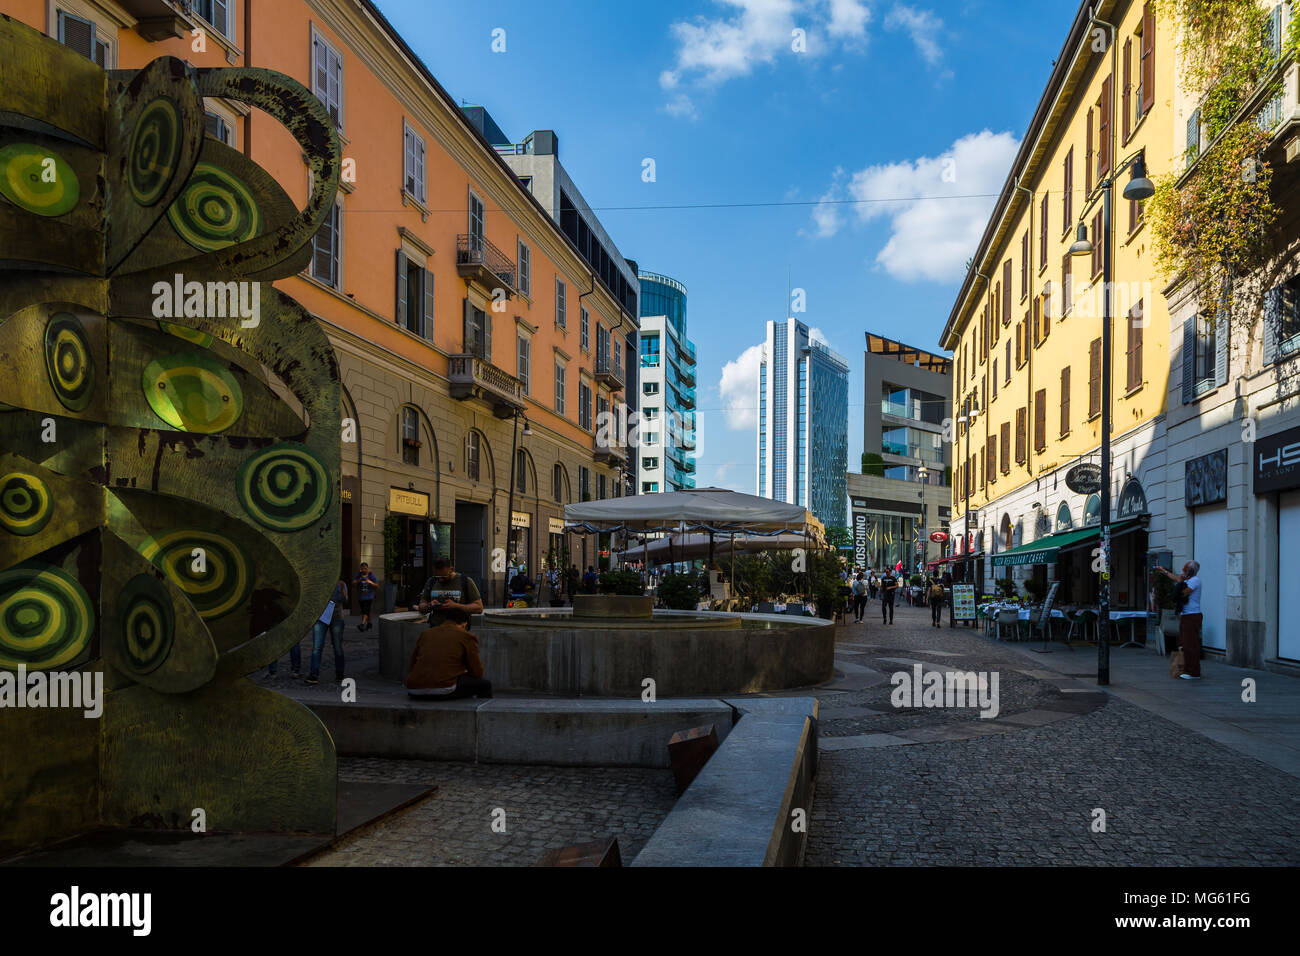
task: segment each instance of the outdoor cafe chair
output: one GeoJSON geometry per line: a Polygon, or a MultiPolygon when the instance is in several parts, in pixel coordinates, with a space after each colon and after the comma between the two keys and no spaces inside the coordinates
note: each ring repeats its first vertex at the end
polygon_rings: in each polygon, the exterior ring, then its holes
{"type": "Polygon", "coordinates": [[[1088,630],[1091,625],[1095,631],[1095,627],[1098,616],[1097,612],[1089,609],[1081,609],[1072,614],[1067,611],[1065,616],[1070,623],[1070,628],[1067,634],[1066,641],[1067,647],[1071,646],[1077,628],[1083,640],[1087,641],[1088,630]]]}
{"type": "Polygon", "coordinates": [[[1008,626],[1010,627],[1014,638],[1018,636],[1017,632],[1020,621],[1018,611],[1014,609],[1001,609],[996,612],[995,624],[998,641],[1002,639],[1002,632],[1004,627],[1008,626]]]}

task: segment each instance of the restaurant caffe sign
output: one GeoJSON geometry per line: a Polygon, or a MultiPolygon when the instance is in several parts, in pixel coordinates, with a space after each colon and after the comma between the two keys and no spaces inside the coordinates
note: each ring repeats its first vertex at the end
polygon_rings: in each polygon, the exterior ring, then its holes
{"type": "Polygon", "coordinates": [[[1300,488],[1300,426],[1266,438],[1259,438],[1254,445],[1254,470],[1253,490],[1256,495],[1300,488]]]}

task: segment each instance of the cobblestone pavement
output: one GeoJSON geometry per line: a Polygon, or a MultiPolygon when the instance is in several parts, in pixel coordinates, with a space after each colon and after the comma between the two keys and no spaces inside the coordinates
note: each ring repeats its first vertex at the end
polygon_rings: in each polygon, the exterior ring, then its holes
{"type": "Polygon", "coordinates": [[[436,793],[389,818],[348,837],[306,864],[314,866],[526,866],[535,864],[546,850],[616,835],[625,866],[638,853],[672,807],[677,797],[671,771],[621,768],[569,768],[475,764],[370,758],[339,758],[339,780],[392,782],[437,785],[436,793]],[[495,809],[504,809],[505,833],[492,831],[495,809]]]}
{"type": "MultiPolygon", "coordinates": [[[[1044,726],[973,739],[821,752],[806,860],[806,865],[1300,865],[1300,780],[1110,695],[1101,708],[1044,726]],[[1092,832],[1095,809],[1105,810],[1106,832],[1092,832]]],[[[1009,673],[1027,667],[1016,654],[970,629],[931,628],[928,609],[902,607],[891,627],[869,617],[867,625],[840,628],[840,661],[883,673],[909,669],[882,656],[931,661],[962,670],[999,671],[1004,715],[1049,703],[1060,691],[1049,683],[1009,673]]],[[[853,708],[885,708],[890,687],[887,683],[858,691],[816,691],[825,715],[819,732],[829,737],[979,718],[973,711],[928,710],[906,715],[854,715],[853,708]]],[[[1084,651],[1078,671],[1088,671],[1094,658],[1084,651]]]]}

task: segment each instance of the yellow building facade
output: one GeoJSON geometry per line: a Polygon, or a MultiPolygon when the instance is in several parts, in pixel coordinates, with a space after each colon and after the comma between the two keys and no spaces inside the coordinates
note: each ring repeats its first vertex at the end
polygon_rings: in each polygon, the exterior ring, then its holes
{"type": "Polygon", "coordinates": [[[1109,243],[1112,255],[1112,497],[1115,520],[1126,519],[1114,544],[1113,606],[1145,606],[1145,552],[1161,542],[1163,485],[1162,434],[1169,369],[1168,313],[1141,204],[1121,198],[1131,169],[1115,177],[1111,233],[1105,234],[1097,185],[1139,153],[1153,179],[1174,165],[1175,37],[1162,24],[1154,3],[1135,0],[1081,4],[940,339],[954,354],[953,538],[959,553],[980,558],[966,562],[966,577],[1034,576],[1062,582],[1059,600],[1095,600],[1098,579],[1087,540],[1074,557],[1053,554],[1053,566],[994,567],[994,555],[1060,532],[1084,529],[1099,523],[1098,497],[1068,490],[1063,476],[1076,463],[1099,463],[1102,390],[1103,249],[1109,243]],[[1095,251],[1090,255],[1069,255],[1081,224],[1095,251]]]}

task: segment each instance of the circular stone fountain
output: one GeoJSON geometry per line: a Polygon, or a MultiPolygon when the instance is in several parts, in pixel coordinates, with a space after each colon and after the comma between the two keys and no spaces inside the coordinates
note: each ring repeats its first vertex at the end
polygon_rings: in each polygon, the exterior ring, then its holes
{"type": "MultiPolygon", "coordinates": [[[[781,615],[653,610],[650,597],[577,595],[574,608],[485,610],[474,626],[487,676],[499,692],[566,696],[641,697],[652,679],[656,697],[716,696],[791,689],[823,683],[833,677],[834,625],[825,619],[781,615]]],[[[417,636],[426,625],[418,614],[391,614],[380,618],[381,673],[392,679],[402,680],[417,636]]]]}

